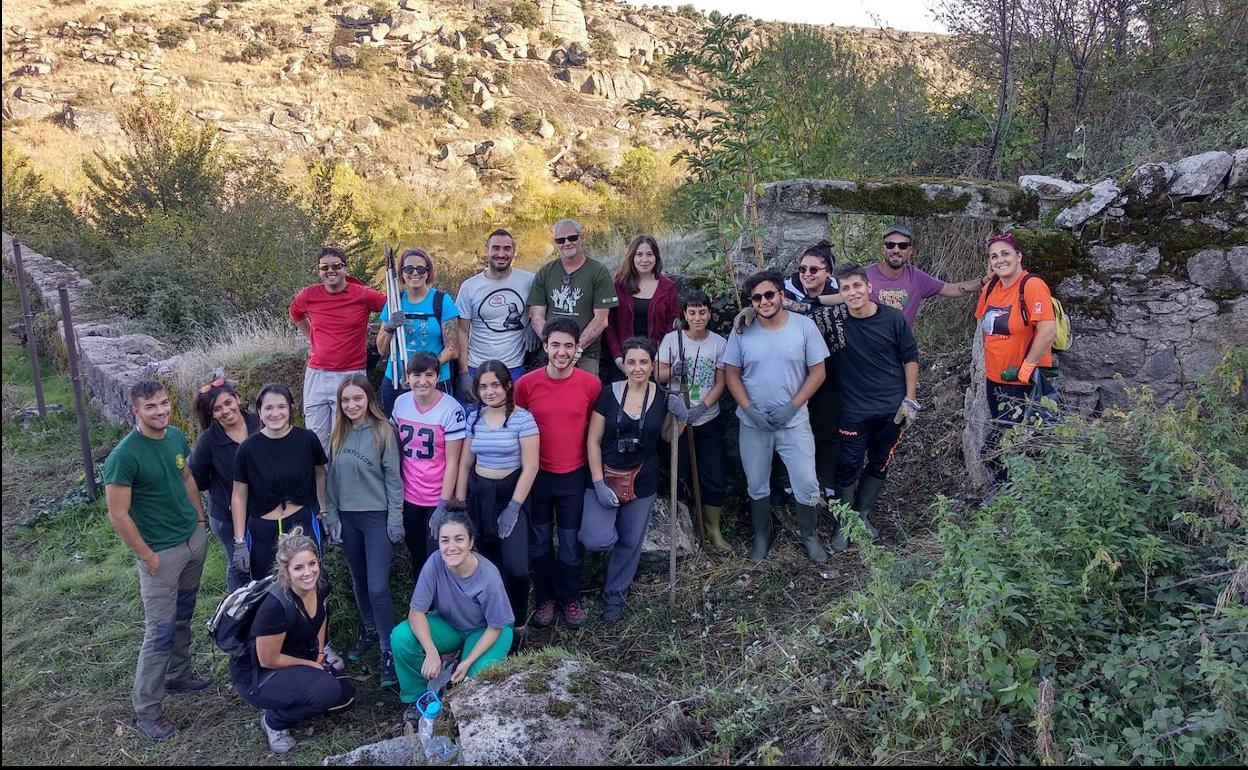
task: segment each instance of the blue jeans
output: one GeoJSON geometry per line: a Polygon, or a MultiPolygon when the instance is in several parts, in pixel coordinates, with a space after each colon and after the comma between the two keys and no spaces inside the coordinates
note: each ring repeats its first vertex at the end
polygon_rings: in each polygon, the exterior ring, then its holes
{"type": "Polygon", "coordinates": [[[226,554],[226,569],[227,593],[231,593],[238,588],[248,583],[251,579],[249,573],[234,569],[233,562],[234,543],[233,525],[232,521],[209,516],[208,520],[211,528],[222,544],[226,554]]]}
{"type": "Polygon", "coordinates": [[[391,631],[395,623],[395,614],[389,581],[393,548],[386,531],[387,511],[340,511],[340,518],[342,525],[342,545],[352,579],[354,595],[363,627],[376,631],[383,650],[389,649],[391,631]]]}

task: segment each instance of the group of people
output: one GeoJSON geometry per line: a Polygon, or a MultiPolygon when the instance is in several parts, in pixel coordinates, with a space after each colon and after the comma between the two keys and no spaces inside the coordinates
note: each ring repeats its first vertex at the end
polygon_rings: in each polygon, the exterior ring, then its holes
{"type": "MultiPolygon", "coordinates": [[[[906,226],[889,227],[878,264],[838,266],[826,241],[805,250],[792,277],[761,271],[743,284],[748,303],[727,338],[711,331],[712,299],[699,290],[678,291],[649,235],[634,239],[616,276],[585,254],[580,223],[563,219],[552,228],[558,257],[534,273],[515,268],[516,241],[503,229],[487,236],[485,271],[464,282],[454,300],[434,287],[435,263],[423,249],[406,249],[397,260],[404,291],[398,310],[381,294],[348,275],[346,254],[328,247],[317,256],[318,284],[303,289],[290,304],[290,318],[310,339],[303,389],[304,428],[293,424],[295,398],[284,384],[267,383],[254,398],[254,414],[232,382],[220,377],[200,388],[195,405],[202,432],[192,452],[184,434],[169,424],[170,396],[157,381],[140,382],[130,394],[137,426],[110,454],[104,470],[110,521],[137,557],[146,628],[132,692],[138,728],[157,741],[176,732],[161,708],[164,694],[202,690],[212,683],[190,668],[190,628],[211,527],[226,551],[229,590],[271,574],[278,578],[252,623],[253,656],[231,661],[231,681],[241,698],[258,707],[271,750],[291,750],[289,728],[301,720],[346,707],[355,696],[342,659],[328,642],[327,581],[320,559],[326,542],[342,543],[361,624],[345,659],[356,662],[378,646],[381,686],[397,686],[409,716],[448,652],[459,654],[452,682],[501,660],[524,639],[527,625],[583,627],[588,619],[579,601],[584,550],[610,550],[601,611],[606,623],[621,619],[660,484],[660,446],[684,430],[678,474],[687,487],[697,484],[707,542],[728,549],[721,530],[730,425],[719,404],[726,389],[734,397],[753,538],[751,559],[764,560],[774,540],[771,488],[775,453],[786,468],[803,546],[814,563],[828,560],[817,531],[821,498],[837,498],[861,516],[871,537],[879,536],[871,516],[898,443],[918,414],[918,350],[911,327],[925,298],[979,293],[992,414],[1008,420],[1010,399],[1024,395],[1034,371],[1051,366],[1052,310],[1044,281],[1027,279],[1018,245],[1008,233],[989,239],[989,275],[948,284],[910,265],[914,239],[906,226]],[[381,313],[376,348],[385,355],[402,327],[408,348],[404,372],[393,355],[377,391],[366,372],[368,329],[373,313],[381,313]],[[393,548],[404,545],[415,577],[406,620],[396,621],[389,579],[393,548]],[[540,340],[545,363],[525,372],[530,336],[540,340]]],[[[844,551],[847,537],[834,512],[831,547],[844,551]]]]}

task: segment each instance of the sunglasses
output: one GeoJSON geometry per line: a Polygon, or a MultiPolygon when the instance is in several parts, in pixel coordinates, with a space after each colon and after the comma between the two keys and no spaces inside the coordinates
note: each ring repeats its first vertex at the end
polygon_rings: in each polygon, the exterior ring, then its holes
{"type": "Polygon", "coordinates": [[[826,269],[826,268],[818,266],[799,266],[797,270],[798,274],[814,274],[826,269]]]}
{"type": "Polygon", "coordinates": [[[904,250],[910,248],[912,242],[901,242],[885,241],[883,246],[887,249],[892,250],[904,250]]]}
{"type": "Polygon", "coordinates": [[[765,300],[770,301],[774,299],[778,292],[774,290],[770,290],[764,292],[752,294],[751,297],[752,302],[757,303],[765,300]]]}
{"type": "Polygon", "coordinates": [[[402,273],[405,275],[410,275],[415,274],[423,276],[429,272],[429,268],[424,266],[407,265],[402,268],[402,273]]]}
{"type": "Polygon", "coordinates": [[[347,266],[344,262],[337,262],[331,264],[321,263],[317,265],[317,270],[321,272],[340,271],[347,266]]]}
{"type": "Polygon", "coordinates": [[[211,382],[202,386],[199,390],[199,394],[205,394],[214,388],[219,388],[225,386],[228,382],[223,378],[216,378],[211,382]]]}
{"type": "Polygon", "coordinates": [[[574,243],[578,241],[581,235],[578,234],[574,234],[563,237],[555,237],[554,239],[556,243],[561,245],[567,242],[574,243]]]}

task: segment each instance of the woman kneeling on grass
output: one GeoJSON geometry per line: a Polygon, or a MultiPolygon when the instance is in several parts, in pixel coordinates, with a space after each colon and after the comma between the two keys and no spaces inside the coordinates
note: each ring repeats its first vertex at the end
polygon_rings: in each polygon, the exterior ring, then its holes
{"type": "Polygon", "coordinates": [[[394,627],[391,643],[400,684],[400,701],[409,705],[403,716],[406,721],[418,722],[420,715],[415,702],[427,690],[428,682],[441,672],[441,653],[460,651],[463,657],[449,680],[456,683],[505,658],[512,642],[514,618],[498,567],[473,552],[474,536],[472,521],[464,511],[446,513],[438,527],[438,549],[424,564],[412,595],[408,620],[394,627]]]}
{"type": "Polygon", "coordinates": [[[244,701],[263,710],[261,721],[270,749],[277,753],[287,753],[296,745],[288,729],[303,720],[348,707],[354,699],[354,690],[349,681],[335,676],[324,661],[328,619],[326,605],[329,588],[320,568],[317,544],[297,528],[280,539],[275,553],[273,570],[276,581],[257,609],[251,627],[256,656],[241,655],[231,659],[231,678],[235,689],[244,701]]]}

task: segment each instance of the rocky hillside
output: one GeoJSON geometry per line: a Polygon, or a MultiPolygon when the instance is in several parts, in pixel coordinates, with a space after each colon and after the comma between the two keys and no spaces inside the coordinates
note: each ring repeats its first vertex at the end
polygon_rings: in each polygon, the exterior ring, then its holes
{"type": "MultiPolygon", "coordinates": [[[[119,141],[116,108],[141,90],[170,90],[197,119],[218,124],[224,136],[247,150],[304,166],[317,158],[344,158],[364,178],[395,177],[413,190],[484,188],[493,205],[507,205],[517,174],[507,157],[526,148],[552,178],[599,187],[629,148],[671,149],[657,122],[629,116],[624,103],[652,87],[676,97],[697,99],[699,83],[660,68],[663,57],[693,40],[704,21],[699,15],[595,0],[376,0],[370,5],[269,0],[166,3],[155,0],[102,0],[97,2],[4,0],[4,140],[23,148],[50,177],[72,187],[77,179],[80,160],[119,141]]],[[[880,57],[894,54],[899,44],[868,30],[837,29],[880,57]]],[[[918,45],[914,37],[899,45],[918,45]]]]}

